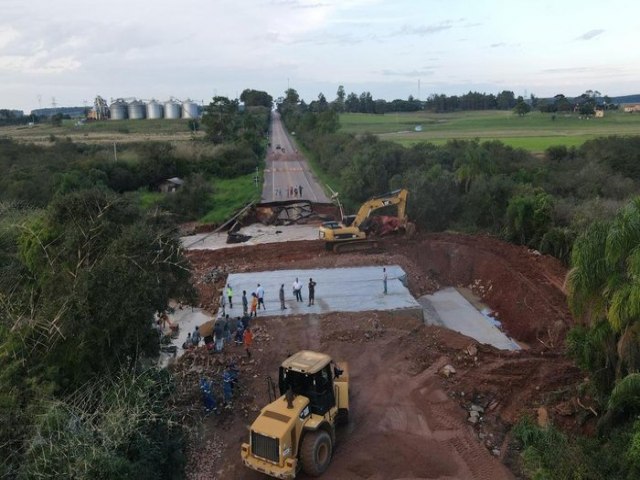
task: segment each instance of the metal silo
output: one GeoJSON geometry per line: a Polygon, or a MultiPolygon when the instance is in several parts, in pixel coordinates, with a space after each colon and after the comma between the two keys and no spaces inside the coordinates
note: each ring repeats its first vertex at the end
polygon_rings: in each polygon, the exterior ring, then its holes
{"type": "Polygon", "coordinates": [[[194,102],[188,100],[183,102],[182,107],[182,119],[195,119],[199,118],[198,105],[194,102]]]}
{"type": "Polygon", "coordinates": [[[164,113],[165,119],[177,119],[181,118],[182,108],[180,104],[172,100],[165,102],[164,107],[164,113]]]}
{"type": "Polygon", "coordinates": [[[146,106],[146,111],[147,115],[146,115],[148,119],[162,119],[164,115],[164,110],[163,105],[158,102],[152,99],[146,106]]]}
{"type": "Polygon", "coordinates": [[[144,103],[140,101],[136,100],[129,103],[128,108],[129,119],[135,120],[144,119],[146,115],[146,107],[144,103]]]}
{"type": "Polygon", "coordinates": [[[124,100],[118,99],[110,105],[109,109],[110,111],[110,120],[123,120],[128,118],[128,104],[124,100]]]}

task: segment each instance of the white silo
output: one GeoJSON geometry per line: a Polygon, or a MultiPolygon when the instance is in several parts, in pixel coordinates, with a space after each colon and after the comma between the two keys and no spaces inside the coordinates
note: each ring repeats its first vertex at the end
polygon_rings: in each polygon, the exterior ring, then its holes
{"type": "Polygon", "coordinates": [[[146,107],[144,103],[140,101],[136,100],[129,103],[128,110],[129,119],[135,120],[144,119],[146,116],[146,107]]]}
{"type": "Polygon", "coordinates": [[[187,100],[182,103],[182,119],[199,119],[199,112],[198,105],[194,102],[190,100],[187,100]]]}
{"type": "Polygon", "coordinates": [[[146,104],[146,115],[147,119],[162,119],[164,116],[164,110],[163,105],[155,100],[152,100],[146,104]]]}
{"type": "Polygon", "coordinates": [[[164,115],[165,119],[181,119],[182,109],[181,104],[172,100],[170,100],[164,103],[164,115]]]}
{"type": "Polygon", "coordinates": [[[119,99],[111,103],[109,108],[110,114],[110,120],[123,120],[128,118],[128,105],[123,99],[119,99]]]}

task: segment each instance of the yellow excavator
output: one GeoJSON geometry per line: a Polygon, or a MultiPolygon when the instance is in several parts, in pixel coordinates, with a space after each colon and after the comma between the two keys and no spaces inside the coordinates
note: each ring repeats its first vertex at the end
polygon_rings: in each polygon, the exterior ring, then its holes
{"type": "MultiPolygon", "coordinates": [[[[348,422],[349,404],[349,377],[346,363],[336,363],[326,354],[305,350],[292,355],[283,362],[279,370],[279,388],[281,396],[265,406],[251,426],[249,442],[241,445],[241,458],[246,467],[279,479],[293,479],[300,470],[312,477],[321,476],[327,469],[331,461],[336,435],[336,425],[348,422]]],[[[275,385],[271,385],[270,398],[275,396],[275,385]]]]}
{"type": "MultiPolygon", "coordinates": [[[[342,217],[342,222],[332,221],[324,222],[319,229],[319,238],[325,242],[326,249],[336,252],[342,252],[368,249],[376,246],[377,242],[370,236],[381,236],[393,231],[404,230],[407,236],[411,237],[415,232],[415,225],[408,221],[406,211],[408,190],[400,189],[374,197],[363,203],[356,215],[344,216],[341,204],[337,201],[342,217]],[[392,217],[374,217],[370,214],[377,210],[395,205],[397,213],[392,217]]],[[[332,199],[337,200],[338,194],[333,192],[332,199]]]]}

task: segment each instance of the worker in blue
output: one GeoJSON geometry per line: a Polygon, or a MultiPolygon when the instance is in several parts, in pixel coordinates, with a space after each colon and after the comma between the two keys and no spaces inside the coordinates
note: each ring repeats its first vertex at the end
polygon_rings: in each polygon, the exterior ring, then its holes
{"type": "Polygon", "coordinates": [[[215,399],[212,394],[210,382],[206,378],[202,377],[200,380],[200,389],[202,393],[202,399],[206,414],[217,410],[217,404],[215,399]]]}
{"type": "Polygon", "coordinates": [[[224,400],[225,408],[231,408],[231,404],[233,392],[233,386],[232,388],[233,379],[233,375],[228,367],[223,371],[223,388],[224,400]]]}

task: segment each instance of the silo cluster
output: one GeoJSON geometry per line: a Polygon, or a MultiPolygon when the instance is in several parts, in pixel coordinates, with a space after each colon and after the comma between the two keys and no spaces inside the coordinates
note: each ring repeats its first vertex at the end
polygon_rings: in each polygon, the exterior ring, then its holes
{"type": "Polygon", "coordinates": [[[122,99],[117,99],[110,104],[110,120],[116,120],[133,119],[131,120],[148,119],[199,119],[199,108],[198,104],[190,100],[180,102],[173,99],[163,102],[152,100],[146,102],[139,100],[135,100],[128,102],[122,99]]]}

